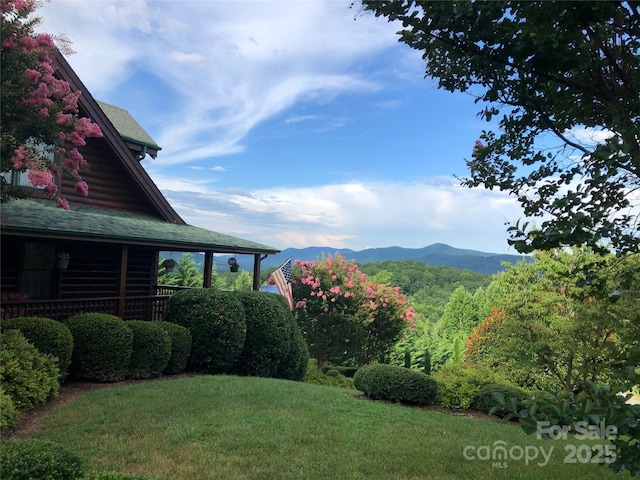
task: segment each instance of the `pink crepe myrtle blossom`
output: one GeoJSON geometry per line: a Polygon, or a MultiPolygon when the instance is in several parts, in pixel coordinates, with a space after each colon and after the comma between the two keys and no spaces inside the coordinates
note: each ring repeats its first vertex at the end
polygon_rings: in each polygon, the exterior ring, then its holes
{"type": "Polygon", "coordinates": [[[311,262],[295,261],[301,270],[299,286],[294,289],[294,296],[305,297],[304,310],[301,303],[296,304],[295,312],[302,327],[306,334],[312,357],[328,359],[332,355],[355,360],[359,364],[370,360],[390,349],[406,331],[411,328],[415,314],[406,297],[399,288],[386,284],[377,284],[360,271],[354,261],[349,262],[338,254],[334,256],[329,255],[321,261],[311,262]],[[341,323],[345,324],[343,328],[355,334],[350,337],[349,347],[345,346],[344,337],[340,337],[341,323]],[[326,324],[336,325],[335,332],[327,331],[326,324]]]}
{"type": "Polygon", "coordinates": [[[27,69],[25,73],[28,79],[29,83],[34,84],[35,84],[42,75],[38,70],[31,69],[27,69]]]}
{"type": "MultiPolygon", "coordinates": [[[[11,64],[22,65],[24,70],[4,71],[0,79],[2,96],[3,112],[18,110],[24,111],[22,123],[18,124],[3,114],[2,119],[3,128],[0,132],[4,158],[0,158],[3,169],[29,170],[27,177],[33,187],[43,187],[46,194],[55,199],[60,192],[52,178],[62,176],[61,169],[72,176],[76,183],[75,190],[82,195],[88,195],[88,185],[81,179],[79,170],[88,164],[75,147],[86,145],[86,138],[103,136],[99,126],[89,119],[78,117],[78,102],[81,92],[72,90],[68,82],[56,75],[53,57],[57,53],[55,43],[48,33],[35,33],[33,27],[39,19],[32,16],[41,3],[35,0],[1,0],[3,62],[6,54],[11,64]],[[56,166],[48,155],[36,151],[29,145],[31,136],[18,127],[23,123],[37,126],[40,141],[51,146],[61,140],[61,147],[57,150],[60,166],[56,166]]],[[[69,206],[65,199],[57,198],[57,205],[68,210],[69,206]]]]}
{"type": "Polygon", "coordinates": [[[80,181],[76,183],[75,187],[75,191],[83,196],[88,196],[88,184],[84,181],[80,181]]]}
{"type": "Polygon", "coordinates": [[[68,202],[65,198],[59,197],[57,199],[57,206],[66,210],[69,210],[69,206],[68,202]]]}
{"type": "Polygon", "coordinates": [[[53,182],[53,175],[48,171],[43,171],[31,169],[27,175],[29,180],[34,187],[43,187],[53,182]]]}
{"type": "Polygon", "coordinates": [[[479,140],[474,141],[474,146],[472,152],[472,156],[474,159],[479,157],[481,155],[481,151],[485,148],[485,145],[479,140]]]}

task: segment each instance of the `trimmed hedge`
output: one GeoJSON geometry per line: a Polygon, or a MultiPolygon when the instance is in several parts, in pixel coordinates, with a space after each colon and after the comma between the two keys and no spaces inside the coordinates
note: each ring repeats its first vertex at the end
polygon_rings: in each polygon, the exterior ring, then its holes
{"type": "Polygon", "coordinates": [[[6,393],[0,384],[0,432],[4,431],[7,428],[13,427],[16,424],[19,417],[19,413],[15,407],[14,403],[10,395],[6,393]]]}
{"type": "MultiPolygon", "coordinates": [[[[16,410],[23,411],[45,403],[48,398],[57,396],[59,389],[59,370],[57,366],[57,359],[39,352],[33,345],[28,342],[19,330],[6,330],[0,334],[0,383],[4,391],[11,399],[16,410]]],[[[14,414],[9,413],[9,418],[14,414]]]]}
{"type": "Polygon", "coordinates": [[[127,378],[138,379],[147,379],[161,376],[163,371],[167,365],[171,354],[171,340],[167,332],[161,327],[154,322],[135,320],[131,320],[124,323],[131,329],[133,336],[133,348],[131,356],[127,378]]]}
{"type": "Polygon", "coordinates": [[[376,364],[360,368],[353,378],[355,388],[363,392],[372,399],[377,399],[402,402],[414,404],[428,405],[434,403],[437,397],[438,385],[435,379],[421,372],[404,368],[399,366],[383,364],[376,364]]]}
{"type": "Polygon", "coordinates": [[[242,304],[246,316],[247,332],[244,347],[234,367],[234,373],[241,375],[265,377],[274,377],[278,374],[279,365],[290,349],[291,337],[290,333],[291,325],[287,314],[289,309],[282,309],[281,298],[272,293],[256,291],[236,291],[235,294],[242,304]]]}
{"type": "Polygon", "coordinates": [[[0,442],[0,460],[2,480],[70,480],[80,478],[84,475],[84,467],[79,456],[66,448],[53,442],[35,439],[13,439],[0,442]]]}
{"type": "Polygon", "coordinates": [[[192,337],[192,347],[187,368],[197,372],[214,374],[231,372],[244,346],[246,335],[246,321],[243,306],[239,299],[231,292],[214,289],[190,289],[177,292],[168,299],[164,320],[181,325],[189,329],[192,337]]]}
{"type": "MultiPolygon", "coordinates": [[[[485,413],[489,413],[493,407],[499,406],[494,394],[498,393],[502,394],[505,399],[512,397],[516,397],[520,401],[526,397],[526,392],[517,387],[510,385],[498,383],[483,385],[472,398],[471,408],[481,411],[485,413]]],[[[503,416],[507,412],[502,413],[498,411],[494,414],[498,416],[503,416]]]]}
{"type": "Polygon", "coordinates": [[[335,370],[328,370],[325,374],[318,368],[316,359],[308,359],[308,366],[303,381],[307,383],[344,388],[353,388],[353,379],[346,377],[335,370]],[[329,374],[330,371],[336,372],[334,374],[329,374]]]}
{"type": "Polygon", "coordinates": [[[278,296],[283,310],[283,315],[286,315],[289,323],[289,350],[283,357],[278,367],[275,377],[278,378],[296,381],[302,381],[306,375],[309,362],[309,353],[307,345],[301,330],[295,318],[289,308],[284,297],[278,296]]]}
{"type": "Polygon", "coordinates": [[[432,375],[439,383],[437,404],[442,407],[456,409],[469,409],[474,397],[481,387],[490,384],[507,384],[506,380],[500,375],[488,367],[462,364],[447,364],[432,375]]]}
{"type": "Polygon", "coordinates": [[[168,362],[163,372],[166,375],[173,375],[181,373],[185,370],[192,348],[192,339],[188,328],[174,323],[162,321],[153,322],[162,328],[169,335],[171,342],[171,354],[168,362]]]}
{"type": "Polygon", "coordinates": [[[73,335],[74,343],[70,373],[75,378],[106,382],[120,381],[126,378],[129,368],[133,345],[133,334],[122,319],[113,315],[98,313],[85,313],[68,318],[65,323],[73,335]]]}
{"type": "Polygon", "coordinates": [[[49,318],[39,317],[19,317],[1,321],[2,330],[15,329],[21,331],[27,340],[32,344],[42,353],[51,355],[57,358],[57,362],[60,373],[60,381],[67,377],[72,355],[73,347],[73,337],[67,326],[60,322],[49,318]]]}

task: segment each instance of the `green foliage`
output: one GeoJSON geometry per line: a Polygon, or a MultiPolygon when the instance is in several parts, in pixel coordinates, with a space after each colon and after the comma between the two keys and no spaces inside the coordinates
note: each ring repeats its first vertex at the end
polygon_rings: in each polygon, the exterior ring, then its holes
{"type": "Polygon", "coordinates": [[[290,331],[294,318],[289,308],[284,305],[281,296],[266,292],[254,291],[237,291],[236,296],[242,304],[245,313],[247,329],[246,338],[243,349],[234,367],[234,372],[240,375],[245,375],[267,377],[273,377],[277,375],[281,361],[290,349],[290,331]]]}
{"type": "Polygon", "coordinates": [[[70,317],[64,322],[71,332],[74,340],[74,347],[70,372],[72,377],[82,379],[104,382],[113,382],[125,379],[129,370],[129,366],[133,347],[133,333],[123,320],[113,315],[98,313],[86,313],[70,317]]]}
{"type": "MultiPolygon", "coordinates": [[[[293,318],[289,326],[289,351],[285,354],[281,360],[276,374],[276,378],[289,379],[287,380],[302,381],[305,377],[309,361],[309,351],[305,340],[302,334],[301,329],[293,318]]],[[[287,308],[286,301],[283,297],[280,302],[287,308]]]]}
{"type": "Polygon", "coordinates": [[[70,450],[54,442],[35,439],[13,439],[0,441],[0,463],[2,470],[2,480],[74,480],[83,476],[84,472],[83,463],[79,456],[70,450]]]}
{"type": "Polygon", "coordinates": [[[233,291],[252,291],[253,287],[253,276],[249,271],[243,270],[239,274],[235,280],[233,286],[233,291]]]}
{"type": "Polygon", "coordinates": [[[191,289],[177,292],[168,299],[164,320],[181,325],[189,329],[192,337],[192,348],[187,368],[196,372],[213,374],[231,372],[244,346],[246,335],[246,320],[243,305],[234,293],[213,289],[191,289]]]}
{"type": "Polygon", "coordinates": [[[521,252],[584,244],[599,248],[601,242],[609,242],[618,251],[639,252],[637,210],[629,209],[640,174],[640,145],[638,141],[638,119],[640,115],[640,69],[638,59],[640,47],[640,8],[636,2],[472,2],[419,2],[419,8],[410,0],[362,0],[365,8],[404,25],[399,40],[421,52],[427,76],[437,79],[439,87],[451,91],[469,91],[488,106],[480,113],[487,121],[504,111],[498,123],[500,135],[485,131],[467,164],[472,175],[462,183],[470,187],[498,188],[518,198],[525,216],[542,218],[538,229],[527,223],[511,225],[509,243],[521,252]],[[548,146],[553,138],[561,144],[550,152],[548,146]]]}
{"type": "Polygon", "coordinates": [[[493,290],[501,291],[499,308],[476,328],[467,341],[467,358],[491,366],[499,366],[511,381],[527,388],[574,391],[585,386],[588,381],[618,384],[612,373],[612,362],[623,353],[640,344],[640,321],[636,318],[640,310],[640,279],[637,267],[640,262],[638,255],[618,256],[599,256],[586,249],[575,248],[571,251],[562,250],[536,253],[534,263],[520,262],[495,277],[493,290]]]}
{"type": "Polygon", "coordinates": [[[472,331],[474,327],[482,321],[489,313],[485,306],[484,290],[479,288],[474,295],[467,291],[464,287],[460,286],[454,291],[446,305],[442,316],[430,332],[428,347],[431,353],[431,361],[434,368],[439,368],[449,361],[456,363],[461,362],[463,345],[462,339],[466,338],[472,331]]]}
{"type": "Polygon", "coordinates": [[[487,413],[497,413],[492,409],[501,405],[500,398],[510,398],[514,397],[520,400],[524,399],[526,396],[526,392],[512,385],[497,383],[483,385],[472,397],[471,408],[487,413]]]}
{"type": "MultiPolygon", "coordinates": [[[[161,285],[183,286],[194,287],[202,287],[203,283],[203,274],[199,269],[193,258],[189,252],[184,252],[178,262],[176,262],[173,272],[168,272],[164,264],[165,259],[160,258],[158,265],[158,278],[157,283],[161,285]]],[[[216,286],[217,277],[214,270],[212,274],[212,286],[216,286]]]]}
{"type": "Polygon", "coordinates": [[[407,260],[387,260],[383,261],[367,263],[359,265],[361,271],[371,277],[372,281],[379,283],[389,283],[400,288],[406,295],[411,296],[415,295],[429,297],[429,302],[419,302],[435,305],[444,306],[455,289],[462,285],[469,291],[474,291],[481,287],[486,287],[490,282],[490,275],[439,265],[430,265],[423,262],[407,260]]]}
{"type": "Polygon", "coordinates": [[[404,367],[407,368],[411,368],[411,352],[407,349],[405,349],[404,360],[404,367]]]}
{"type": "Polygon", "coordinates": [[[60,322],[48,318],[36,317],[18,317],[6,320],[3,320],[1,324],[2,330],[12,329],[16,329],[22,332],[26,339],[38,349],[42,353],[51,355],[57,358],[60,375],[60,381],[64,380],[68,374],[68,369],[71,363],[71,359],[73,348],[73,337],[67,326],[60,322]]]}
{"type": "MultiPolygon", "coordinates": [[[[618,395],[616,391],[608,386],[600,386],[590,381],[586,389],[577,394],[565,392],[549,392],[541,391],[532,396],[519,401],[518,398],[497,395],[499,406],[494,409],[504,415],[505,421],[517,418],[525,432],[529,434],[539,433],[540,422],[547,422],[546,425],[563,425],[574,426],[578,422],[583,422],[601,429],[603,423],[608,429],[615,428],[615,432],[606,435],[606,440],[612,442],[616,456],[615,460],[608,465],[615,472],[629,471],[632,476],[640,476],[640,450],[639,446],[640,436],[640,405],[633,405],[626,403],[626,397],[618,395]]],[[[640,348],[635,355],[640,358],[640,348]]]]}
{"type": "Polygon", "coordinates": [[[301,269],[301,276],[293,281],[293,293],[296,300],[296,317],[304,333],[311,355],[321,362],[345,363],[351,361],[360,364],[386,356],[401,335],[413,322],[415,314],[406,297],[399,289],[387,284],[377,284],[369,280],[353,262],[348,262],[340,255],[330,256],[318,262],[295,262],[301,269]]]}
{"type": "Polygon", "coordinates": [[[353,388],[353,379],[345,376],[338,371],[334,369],[335,374],[331,374],[325,373],[319,368],[315,359],[308,359],[308,365],[303,380],[306,383],[310,383],[319,385],[330,386],[345,388],[353,388]]]}
{"type": "Polygon", "coordinates": [[[438,384],[434,378],[419,372],[396,366],[384,364],[376,364],[363,367],[356,372],[353,379],[355,388],[363,392],[368,396],[374,399],[378,399],[426,405],[432,404],[437,399],[438,384]]]}
{"type": "Polygon", "coordinates": [[[497,383],[504,384],[508,384],[503,377],[487,367],[452,363],[446,365],[442,368],[433,374],[433,378],[438,381],[438,389],[437,404],[442,407],[456,409],[467,409],[471,407],[474,397],[483,386],[497,383]]]}
{"type": "Polygon", "coordinates": [[[428,349],[425,349],[423,360],[424,366],[424,373],[428,375],[432,374],[431,373],[431,357],[428,349]]]}
{"type": "Polygon", "coordinates": [[[0,385],[0,433],[11,427],[15,425],[19,417],[19,413],[15,406],[13,401],[10,395],[5,392],[3,387],[4,386],[0,385]]]}
{"type": "MultiPolygon", "coordinates": [[[[19,330],[6,330],[0,334],[0,383],[4,392],[10,397],[15,408],[21,412],[45,403],[47,399],[57,396],[59,389],[59,370],[57,366],[57,359],[39,352],[36,348],[28,342],[19,330]]],[[[13,416],[9,411],[9,418],[13,416]]]]}
{"type": "Polygon", "coordinates": [[[163,321],[159,321],[154,323],[162,328],[169,335],[171,343],[171,354],[168,362],[163,372],[166,375],[174,375],[184,371],[191,353],[192,343],[191,335],[188,328],[174,323],[163,321]]]}
{"type": "Polygon", "coordinates": [[[170,335],[155,322],[132,320],[124,323],[131,329],[133,336],[133,345],[127,378],[140,379],[145,379],[159,377],[166,367],[170,358],[172,349],[170,335]]]}
{"type": "Polygon", "coordinates": [[[330,369],[336,370],[341,374],[347,377],[352,378],[359,369],[359,367],[345,366],[327,364],[322,368],[325,373],[330,369]]]}

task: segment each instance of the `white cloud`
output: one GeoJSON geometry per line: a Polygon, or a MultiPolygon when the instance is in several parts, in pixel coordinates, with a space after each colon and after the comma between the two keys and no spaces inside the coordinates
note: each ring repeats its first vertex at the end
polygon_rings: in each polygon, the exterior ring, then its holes
{"type": "Polygon", "coordinates": [[[187,223],[250,239],[280,248],[314,245],[358,249],[394,245],[416,248],[438,242],[448,243],[459,248],[469,248],[499,253],[508,251],[505,220],[516,221],[522,214],[516,202],[502,193],[460,187],[450,179],[435,178],[412,183],[349,183],[297,188],[271,188],[249,191],[237,190],[207,190],[204,186],[157,182],[187,223]]]}
{"type": "MultiPolygon", "coordinates": [[[[166,165],[242,152],[244,136],[260,123],[287,109],[302,99],[332,97],[343,93],[377,88],[377,84],[354,73],[345,73],[348,66],[373,53],[395,46],[394,26],[368,15],[354,19],[356,12],[349,8],[350,1],[320,1],[308,2],[286,1],[255,2],[227,1],[204,2],[200,1],[165,2],[140,0],[90,2],[78,0],[57,0],[42,7],[43,28],[53,33],[65,32],[78,48],[69,61],[95,96],[108,99],[121,89],[128,77],[139,70],[156,77],[167,87],[152,103],[157,110],[154,138],[164,147],[159,163],[166,165]],[[177,105],[177,109],[167,111],[168,104],[177,105]]],[[[143,115],[136,117],[142,124],[149,125],[143,115]]]]}

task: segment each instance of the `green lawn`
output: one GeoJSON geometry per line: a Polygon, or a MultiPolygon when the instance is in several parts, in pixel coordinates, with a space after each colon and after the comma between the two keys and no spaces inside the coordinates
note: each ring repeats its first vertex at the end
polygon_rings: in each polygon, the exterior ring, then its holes
{"type": "Polygon", "coordinates": [[[356,391],[273,379],[221,376],[199,376],[147,382],[98,390],[50,413],[35,437],[53,440],[73,448],[86,460],[88,468],[150,474],[169,480],[244,479],[348,479],[583,479],[630,478],[628,473],[615,475],[603,466],[592,464],[565,464],[567,442],[538,440],[525,434],[516,426],[355,398],[356,391]],[[493,450],[494,442],[502,442],[513,454],[503,461],[478,459],[484,452],[493,450]],[[552,448],[551,460],[544,467],[540,447],[547,453],[552,448]],[[528,462],[517,454],[527,451],[539,457],[528,462]]]}

